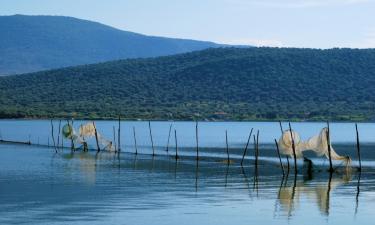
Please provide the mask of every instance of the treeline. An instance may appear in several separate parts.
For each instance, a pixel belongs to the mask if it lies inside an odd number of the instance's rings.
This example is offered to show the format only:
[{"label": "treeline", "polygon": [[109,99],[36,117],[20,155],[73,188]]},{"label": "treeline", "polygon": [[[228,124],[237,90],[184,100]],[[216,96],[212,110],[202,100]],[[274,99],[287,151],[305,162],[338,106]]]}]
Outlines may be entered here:
[{"label": "treeline", "polygon": [[29,74],[4,77],[0,77],[0,117],[38,117],[115,118],[119,113],[129,119],[222,120],[274,120],[283,119],[306,120],[375,120],[375,49],[333,49],[327,50],[280,48],[221,48],[171,56],[145,59],[119,60],[105,63],[66,68]]}]

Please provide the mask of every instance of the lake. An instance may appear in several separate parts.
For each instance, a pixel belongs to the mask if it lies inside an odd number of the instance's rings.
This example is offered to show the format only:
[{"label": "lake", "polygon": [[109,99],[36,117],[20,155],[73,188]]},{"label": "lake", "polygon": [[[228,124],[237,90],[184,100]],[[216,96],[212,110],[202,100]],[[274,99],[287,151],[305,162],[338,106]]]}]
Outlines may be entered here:
[{"label": "lake", "polygon": [[[153,158],[148,122],[138,121],[121,122],[121,153],[101,151],[96,153],[94,140],[89,141],[90,152],[70,151],[70,141],[64,140],[64,148],[55,153],[52,143],[50,121],[42,120],[0,120],[0,139],[4,140],[29,142],[33,145],[5,143],[0,144],[0,224],[219,224],[249,224],[253,223],[270,224],[373,224],[375,201],[375,123],[358,123],[361,146],[362,172],[344,170],[340,163],[335,163],[336,172],[332,174],[328,173],[328,160],[310,153],[306,155],[314,162],[313,171],[309,171],[303,161],[299,160],[299,172],[296,177],[292,169],[284,177],[281,170],[273,141],[279,138],[281,130],[277,122],[198,122],[200,161],[195,160],[196,149],[195,122],[151,122],[153,141],[156,154]],[[330,123],[333,146],[338,153],[352,156],[353,166],[358,166],[356,146],[355,127],[353,123]],[[258,167],[254,165],[254,152],[252,141],[243,166],[239,166],[241,158],[251,128],[260,131],[260,159]],[[293,128],[305,139],[319,133],[326,123],[302,123],[292,123]],[[113,125],[117,129],[117,121],[96,121],[97,129],[109,140],[113,139]],[[228,143],[232,164],[226,164],[226,150],[225,131],[228,131]],[[175,160],[175,148],[174,129],[177,136],[179,160]],[[139,154],[135,155],[133,126],[136,132],[137,146]],[[54,134],[58,133],[58,121],[54,121]],[[169,128],[172,123],[172,130],[167,152]],[[86,121],[73,121],[76,128]],[[287,129],[287,123],[283,123],[283,127]]]}]

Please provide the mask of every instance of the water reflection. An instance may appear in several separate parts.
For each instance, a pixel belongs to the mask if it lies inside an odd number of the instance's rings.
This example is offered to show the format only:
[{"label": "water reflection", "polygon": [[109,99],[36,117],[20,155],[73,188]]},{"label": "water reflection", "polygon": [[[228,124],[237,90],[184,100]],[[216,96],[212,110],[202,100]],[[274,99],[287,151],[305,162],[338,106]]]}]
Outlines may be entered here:
[{"label": "water reflection", "polygon": [[[195,161],[195,155],[191,157],[183,156],[177,161],[174,156],[150,155],[124,153],[118,154],[106,152],[68,152],[56,154],[43,150],[23,150],[21,155],[14,148],[7,151],[1,148],[0,157],[5,160],[0,166],[0,206],[3,210],[0,214],[0,223],[5,224],[11,220],[17,220],[15,214],[25,213],[26,220],[36,224],[43,222],[51,225],[56,218],[62,220],[68,218],[72,221],[92,220],[93,224],[113,220],[119,223],[126,218],[130,224],[140,224],[147,217],[160,218],[164,224],[176,224],[186,212],[197,221],[207,222],[207,217],[215,218],[230,214],[242,219],[235,224],[245,224],[246,218],[254,218],[254,222],[267,221],[267,224],[288,224],[290,220],[309,221],[314,213],[320,214],[318,218],[333,218],[332,210],[342,218],[348,219],[348,212],[356,212],[358,221],[364,221],[373,214],[364,214],[363,210],[371,204],[371,199],[361,198],[361,196],[369,196],[374,189],[373,169],[367,168],[360,174],[353,173],[353,181],[351,174],[340,171],[330,174],[323,167],[305,168],[304,173],[296,176],[292,173],[286,173],[284,177],[277,163],[261,161],[257,167],[250,159],[243,168],[238,160],[231,164],[221,163],[217,158],[201,157],[199,161]],[[217,224],[225,224],[231,221],[228,217]],[[8,164],[9,158],[20,159]],[[268,220],[273,215],[274,221]],[[353,220],[353,213],[349,216]],[[131,218],[138,218],[137,222]]]},{"label": "water reflection", "polygon": [[288,216],[292,216],[293,211],[295,211],[301,198],[308,199],[315,202],[320,212],[324,215],[328,216],[330,207],[330,196],[332,191],[338,187],[342,185],[347,184],[351,181],[351,173],[345,173],[339,177],[332,177],[335,175],[333,173],[329,173],[329,178],[325,181],[315,180],[311,177],[307,180],[297,180],[297,176],[294,176],[293,183],[290,185],[286,185],[287,181],[285,181],[285,185],[283,185],[285,179],[282,179],[282,183],[279,190],[278,197],[278,202],[281,210],[285,212]]}]

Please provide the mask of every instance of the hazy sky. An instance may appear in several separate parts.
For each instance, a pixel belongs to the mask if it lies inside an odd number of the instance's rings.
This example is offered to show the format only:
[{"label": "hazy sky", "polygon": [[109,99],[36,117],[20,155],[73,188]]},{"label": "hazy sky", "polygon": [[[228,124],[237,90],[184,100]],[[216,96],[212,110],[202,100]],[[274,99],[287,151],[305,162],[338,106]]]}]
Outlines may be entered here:
[{"label": "hazy sky", "polygon": [[335,47],[356,47],[360,48],[375,47],[375,0],[0,0],[0,15],[20,14],[37,15],[66,15],[96,21],[121,29],[151,35],[215,41],[220,43],[296,47],[330,48]]}]

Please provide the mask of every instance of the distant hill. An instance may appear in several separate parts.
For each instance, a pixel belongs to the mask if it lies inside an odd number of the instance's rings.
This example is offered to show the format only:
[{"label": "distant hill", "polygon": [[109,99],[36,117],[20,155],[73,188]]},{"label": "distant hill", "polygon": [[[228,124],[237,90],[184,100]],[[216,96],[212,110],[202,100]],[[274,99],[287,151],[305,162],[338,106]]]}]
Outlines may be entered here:
[{"label": "distant hill", "polygon": [[127,118],[136,119],[189,119],[232,120],[295,119],[320,120],[326,119],[343,120],[375,120],[375,50],[337,49],[324,50],[277,48],[250,48],[246,49],[230,48],[219,48],[177,55],[147,59],[131,59],[95,64],[0,78],[0,117],[47,117],[114,118],[120,113]]},{"label": "distant hill", "polygon": [[55,16],[33,16],[16,15],[12,16],[0,16],[0,75],[30,72],[62,67],[101,62],[118,59],[161,56],[200,50],[212,47],[219,47],[220,45],[210,42],[167,38],[148,36],[120,30],[98,23],[69,17]]}]

